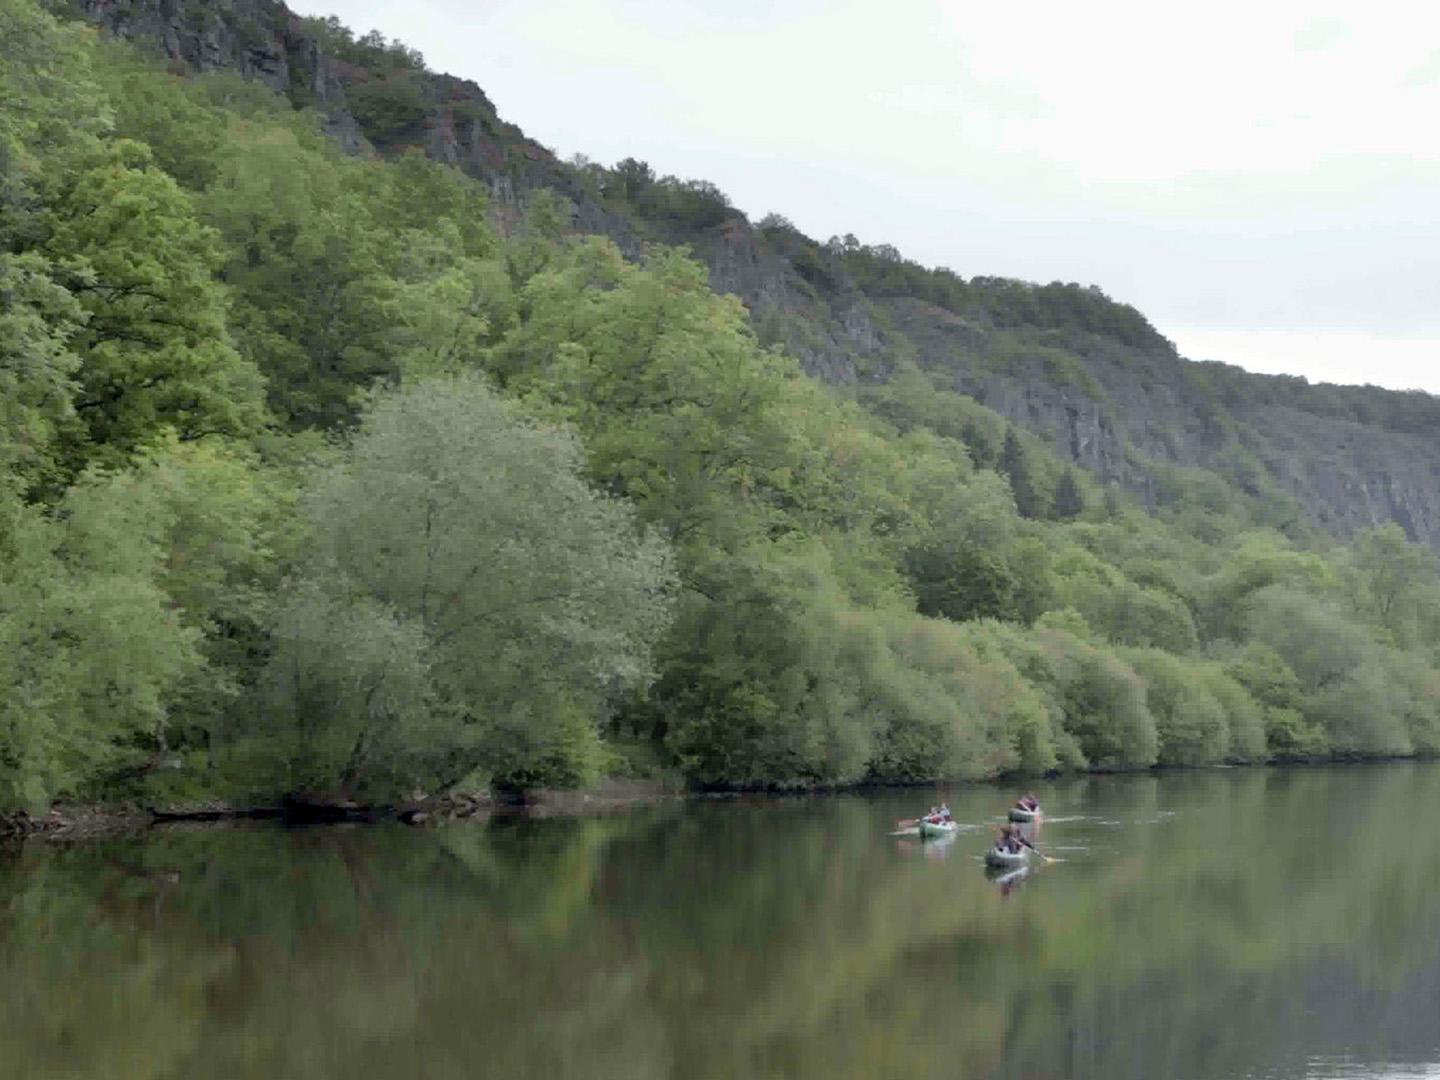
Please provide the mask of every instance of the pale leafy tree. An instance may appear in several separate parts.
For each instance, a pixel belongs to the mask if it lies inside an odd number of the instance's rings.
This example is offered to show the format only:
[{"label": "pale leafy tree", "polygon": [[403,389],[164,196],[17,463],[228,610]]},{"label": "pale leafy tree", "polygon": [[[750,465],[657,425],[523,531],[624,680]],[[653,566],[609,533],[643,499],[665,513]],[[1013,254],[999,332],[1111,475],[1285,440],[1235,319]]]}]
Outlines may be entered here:
[{"label": "pale leafy tree", "polygon": [[1326,732],[1331,749],[1351,753],[1398,753],[1411,749],[1404,720],[1407,704],[1402,685],[1385,677],[1381,667],[1386,656],[1369,628],[1346,619],[1336,608],[1322,599],[1279,586],[1269,586],[1252,597],[1247,626],[1252,638],[1271,647],[1298,678],[1301,711],[1304,718]]},{"label": "pale leafy tree", "polygon": [[403,779],[431,788],[459,781],[477,769],[516,784],[579,779],[594,766],[598,727],[612,698],[651,679],[650,647],[666,625],[672,578],[666,545],[637,526],[627,506],[593,491],[579,478],[580,449],[572,434],[524,421],[475,377],[433,381],[374,399],[343,463],[317,475],[307,505],[314,531],[312,560],[278,622],[272,689],[292,736],[292,767],[309,781],[358,791]]},{"label": "pale leafy tree", "polygon": [[1345,680],[1372,656],[1373,644],[1365,629],[1346,620],[1331,606],[1315,597],[1278,584],[1257,591],[1248,604],[1247,626],[1248,636],[1274,649],[1299,679],[1302,689],[1308,692],[1319,691]]},{"label": "pale leafy tree", "polygon": [[[271,630],[276,652],[269,671],[268,695],[284,728],[279,732],[261,727],[257,748],[240,747],[242,759],[262,761],[262,775],[271,782],[301,793],[353,792],[360,786],[388,794],[422,779],[416,760],[438,746],[450,755],[473,753],[480,745],[480,730],[472,725],[447,725],[431,684],[423,633],[417,621],[405,619],[384,603],[363,594],[351,595],[334,580],[300,580],[281,609]],[[444,739],[446,726],[455,729]]]},{"label": "pale leafy tree", "polygon": [[1401,528],[1393,523],[1369,531],[1356,538],[1351,549],[1354,571],[1353,592],[1356,611],[1389,631],[1398,642],[1406,643],[1419,631],[1418,623],[1428,603],[1433,603],[1440,585],[1440,567],[1433,552],[1421,545],[1408,542]]}]

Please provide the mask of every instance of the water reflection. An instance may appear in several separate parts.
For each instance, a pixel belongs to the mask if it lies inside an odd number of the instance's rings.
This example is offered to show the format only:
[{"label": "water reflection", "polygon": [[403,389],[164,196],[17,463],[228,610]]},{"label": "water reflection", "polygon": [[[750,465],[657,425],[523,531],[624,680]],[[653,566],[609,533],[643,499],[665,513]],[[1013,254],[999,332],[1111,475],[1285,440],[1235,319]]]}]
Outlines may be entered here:
[{"label": "water reflection", "polygon": [[1023,885],[1031,872],[1031,867],[1023,866],[1012,870],[1002,870],[986,867],[984,872],[992,885],[997,888],[1001,897],[1007,897]]},{"label": "water reflection", "polygon": [[990,787],[943,793],[964,830],[938,842],[888,836],[914,795],[700,805],[583,822],[517,822],[426,831],[381,828],[160,833],[141,840],[64,848],[31,845],[0,860],[0,1076],[124,1080],[187,1078],[640,1077],[1217,1077],[1398,1076],[1440,1060],[1440,841],[1416,828],[1402,854],[1391,842],[1400,823],[1432,821],[1440,810],[1440,766],[1077,778],[1039,791],[1050,814],[1038,843],[1056,862],[988,876],[979,861],[1007,795]]}]

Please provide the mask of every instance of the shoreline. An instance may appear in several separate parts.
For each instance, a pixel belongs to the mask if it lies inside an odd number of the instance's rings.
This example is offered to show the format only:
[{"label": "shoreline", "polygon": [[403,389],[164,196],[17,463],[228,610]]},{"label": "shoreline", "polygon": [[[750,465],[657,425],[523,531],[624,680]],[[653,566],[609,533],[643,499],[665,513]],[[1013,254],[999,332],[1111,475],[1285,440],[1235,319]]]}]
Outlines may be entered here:
[{"label": "shoreline", "polygon": [[555,818],[583,817],[625,811],[641,806],[706,797],[704,793],[676,787],[673,782],[611,778],[584,789],[537,789],[516,795],[496,793],[443,797],[398,804],[364,804],[346,800],[294,797],[270,804],[236,804],[218,800],[179,804],[93,803],[56,803],[40,816],[20,811],[0,815],[0,843],[35,839],[59,841],[99,840],[179,827],[234,827],[253,822],[269,822],[295,827],[330,824],[366,824],[395,823],[416,826],[442,822],[485,821],[498,817]]},{"label": "shoreline", "polygon": [[[752,797],[809,797],[903,788],[918,790],[962,784],[999,786],[1017,778],[997,777],[980,780],[938,780],[904,784],[860,783],[802,788],[689,788],[664,779],[608,778],[584,789],[535,789],[522,793],[449,796],[409,803],[373,805],[344,800],[290,798],[275,804],[240,805],[219,801],[146,806],[133,803],[56,803],[42,815],[32,816],[23,811],[0,815],[0,843],[16,843],[31,839],[60,842],[110,839],[175,828],[230,828],[263,821],[294,827],[334,824],[403,824],[416,827],[449,822],[485,822],[496,818],[559,819],[597,816],[666,803],[737,800]],[[1245,769],[1284,769],[1436,762],[1436,755],[1395,755],[1281,759],[1265,762],[1154,766],[1143,769],[1097,769],[1046,776],[1046,780],[1112,776],[1135,776]]]}]

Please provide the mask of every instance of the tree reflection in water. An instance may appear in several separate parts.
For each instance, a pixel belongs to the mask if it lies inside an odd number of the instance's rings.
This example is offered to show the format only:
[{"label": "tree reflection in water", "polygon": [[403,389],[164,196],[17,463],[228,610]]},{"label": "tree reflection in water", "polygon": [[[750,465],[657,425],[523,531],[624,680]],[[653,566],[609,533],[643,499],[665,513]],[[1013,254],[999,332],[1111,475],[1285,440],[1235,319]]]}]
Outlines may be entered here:
[{"label": "tree reflection in water", "polygon": [[0,862],[0,1073],[42,1080],[308,1077],[734,1077],[1010,1076],[1155,1077],[1301,1076],[1324,1054],[1366,1064],[1440,1061],[1440,840],[1417,828],[1397,850],[1396,831],[1440,815],[1440,766],[1411,765],[1082,779],[1050,785],[1040,797],[1059,812],[1045,827],[1045,850],[1064,861],[994,878],[978,869],[999,792],[982,786],[949,794],[957,818],[973,827],[941,843],[887,838],[907,794],[682,807],[579,822],[521,822],[420,831],[388,828],[187,832],[75,847],[29,845]]}]

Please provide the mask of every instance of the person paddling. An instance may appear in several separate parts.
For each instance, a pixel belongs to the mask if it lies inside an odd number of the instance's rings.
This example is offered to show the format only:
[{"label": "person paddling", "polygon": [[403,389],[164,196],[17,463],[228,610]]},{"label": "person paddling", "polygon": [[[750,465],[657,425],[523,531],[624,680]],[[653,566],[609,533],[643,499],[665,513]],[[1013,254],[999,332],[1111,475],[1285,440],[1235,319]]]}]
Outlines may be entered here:
[{"label": "person paddling", "polygon": [[901,829],[913,828],[924,822],[936,825],[953,822],[953,818],[947,805],[942,803],[938,806],[932,805],[927,814],[915,819],[907,819],[897,822],[897,827]]},{"label": "person paddling", "polygon": [[998,838],[995,845],[997,849],[1012,854],[1020,853],[1022,846],[1038,853],[1038,849],[1025,837],[1019,827],[1013,824],[1007,823],[1000,826]]}]

